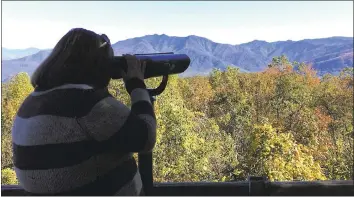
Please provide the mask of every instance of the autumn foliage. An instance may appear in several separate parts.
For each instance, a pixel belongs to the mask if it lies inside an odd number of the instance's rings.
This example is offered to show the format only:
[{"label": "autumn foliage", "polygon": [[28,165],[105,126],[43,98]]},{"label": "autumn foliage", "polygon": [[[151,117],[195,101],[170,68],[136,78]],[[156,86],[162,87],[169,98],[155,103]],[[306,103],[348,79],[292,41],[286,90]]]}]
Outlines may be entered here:
[{"label": "autumn foliage", "polygon": [[[241,73],[237,68],[229,67],[224,71],[215,70],[208,76],[197,76],[188,78],[170,77],[168,86],[163,94],[157,97],[155,107],[158,124],[157,143],[153,153],[154,157],[154,179],[158,182],[221,181],[244,180],[250,175],[259,175],[266,176],[273,181],[314,180],[346,180],[352,178],[353,158],[353,68],[345,68],[339,76],[327,75],[320,78],[310,65],[288,61],[285,56],[275,57],[265,72],[253,73]],[[2,86],[2,169],[12,168],[11,155],[11,125],[13,117],[21,102],[32,90],[28,75],[21,73]],[[129,97],[124,88],[123,82],[119,80],[112,80],[109,86],[109,91],[125,104],[130,105]],[[146,80],[148,87],[156,87],[160,81],[160,77]]]}]

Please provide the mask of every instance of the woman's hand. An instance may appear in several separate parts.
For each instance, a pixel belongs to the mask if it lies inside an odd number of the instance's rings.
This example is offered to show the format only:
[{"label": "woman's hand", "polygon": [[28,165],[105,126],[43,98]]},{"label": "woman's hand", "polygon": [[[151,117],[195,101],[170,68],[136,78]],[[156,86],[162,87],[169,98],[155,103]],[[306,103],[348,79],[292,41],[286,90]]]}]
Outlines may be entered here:
[{"label": "woman's hand", "polygon": [[136,58],[136,56],[126,54],[128,55],[123,55],[127,62],[127,71],[121,70],[121,74],[124,81],[125,82],[126,82],[130,79],[135,78],[142,80],[144,80],[144,75],[146,66],[146,62],[144,61],[142,62]]}]

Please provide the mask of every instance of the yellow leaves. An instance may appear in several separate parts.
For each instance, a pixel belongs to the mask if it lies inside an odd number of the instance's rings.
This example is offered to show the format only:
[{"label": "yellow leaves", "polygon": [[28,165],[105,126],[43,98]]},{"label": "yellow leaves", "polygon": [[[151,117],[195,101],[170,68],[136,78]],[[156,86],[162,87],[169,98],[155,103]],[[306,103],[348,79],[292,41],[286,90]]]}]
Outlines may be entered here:
[{"label": "yellow leaves", "polygon": [[18,182],[15,171],[9,168],[6,168],[1,170],[1,184],[4,185],[17,185],[18,183]]},{"label": "yellow leaves", "polygon": [[[157,142],[154,154],[154,174],[156,180],[173,181],[189,181],[216,180],[220,179],[224,168],[229,162],[236,163],[231,159],[223,156],[225,150],[228,154],[232,154],[233,148],[232,140],[222,140],[228,137],[222,135],[217,124],[204,113],[201,111],[193,111],[184,105],[184,101],[200,102],[192,99],[182,99],[178,87],[179,82],[184,89],[186,85],[182,79],[178,81],[172,81],[167,88],[167,92],[157,98],[157,103],[156,108],[158,108],[156,115],[159,124],[158,127]],[[203,98],[199,95],[199,99]]]},{"label": "yellow leaves", "polygon": [[252,156],[251,160],[257,158],[261,159],[261,164],[266,174],[270,180],[275,180],[280,181],[297,179],[306,180],[313,180],[322,179],[324,176],[321,168],[312,156],[309,148],[303,145],[296,143],[291,133],[285,133],[279,132],[277,133],[275,128],[270,124],[267,123],[262,125],[255,125],[252,134],[250,151]]},{"label": "yellow leaves", "polygon": [[19,73],[19,74],[15,76],[7,83],[2,86],[3,90],[2,101],[2,106],[5,106],[4,111],[6,112],[7,118],[11,119],[11,121],[14,117],[18,109],[24,100],[33,90],[33,88],[30,82],[30,79],[27,73]]},{"label": "yellow leaves", "polygon": [[226,175],[225,177],[224,175],[221,180],[223,182],[225,182],[227,179]]},{"label": "yellow leaves", "polygon": [[205,140],[201,138],[199,139],[202,144],[206,143],[205,142]]},{"label": "yellow leaves", "polygon": [[298,149],[298,147],[296,147],[295,150],[295,158],[293,159],[298,160],[300,159],[300,153]]},{"label": "yellow leaves", "polygon": [[7,167],[12,167],[12,143],[11,130],[14,118],[20,106],[24,100],[33,90],[28,74],[24,73],[20,73],[15,76],[8,82],[2,85],[2,94],[1,101],[2,99],[1,129],[1,133],[2,155],[1,153],[2,163],[1,161],[2,168]]},{"label": "yellow leaves", "polygon": [[[215,69],[209,77],[178,78],[177,76],[170,76],[168,85],[164,93],[157,97],[155,104],[155,112],[157,120],[157,140],[154,152],[154,175],[155,181],[225,181],[232,180],[231,174],[244,178],[247,174],[267,175],[270,180],[303,180],[346,179],[350,178],[351,169],[349,165],[353,163],[353,141],[349,136],[353,129],[352,121],[353,117],[353,88],[349,86],[352,81],[352,76],[344,73],[340,76],[326,76],[320,79],[310,67],[303,64],[299,72],[292,69],[293,64],[284,57],[279,57],[274,59],[270,68],[263,72],[255,73],[242,73],[237,69],[229,67],[223,72]],[[11,164],[11,149],[11,141],[10,130],[12,123],[12,119],[22,101],[33,89],[30,84],[28,76],[20,74],[7,84],[3,84],[2,99],[3,103],[2,126],[2,160],[7,165]],[[109,93],[129,106],[130,99],[121,80],[112,80],[109,86]],[[161,81],[161,77],[146,80],[147,86],[151,88],[157,87]]]},{"label": "yellow leaves", "polygon": [[211,99],[213,95],[212,87],[207,77],[197,76],[196,77],[184,79],[181,79],[181,86],[182,94],[185,100],[189,102],[186,102],[187,106],[194,111],[199,111],[204,112],[207,110],[208,104]]}]

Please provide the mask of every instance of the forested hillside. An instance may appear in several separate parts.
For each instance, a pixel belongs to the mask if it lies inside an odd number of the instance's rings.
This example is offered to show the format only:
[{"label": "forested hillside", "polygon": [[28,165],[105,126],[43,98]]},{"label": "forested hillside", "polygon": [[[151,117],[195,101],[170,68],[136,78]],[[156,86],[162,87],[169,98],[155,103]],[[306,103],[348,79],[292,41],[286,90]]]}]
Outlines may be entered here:
[{"label": "forested hillside", "polygon": [[[224,71],[215,70],[208,76],[197,76],[188,78],[170,77],[168,86],[163,94],[158,97],[155,106],[158,123],[157,142],[154,152],[154,177],[156,182],[207,181],[223,181],[244,180],[249,175],[265,175],[272,181],[315,180],[343,180],[352,178],[353,160],[353,68],[346,68],[338,75],[325,75],[320,79],[311,67],[302,63],[289,62],[285,56],[275,58],[265,71],[253,73],[243,73],[234,67],[229,67]],[[15,183],[11,159],[11,127],[13,118],[22,101],[33,89],[30,84],[29,77],[26,73],[20,73],[2,86],[2,137],[2,184]],[[110,93],[129,106],[130,101],[122,80],[112,80],[109,86]],[[146,80],[149,87],[155,87],[161,82],[159,78]]]}]

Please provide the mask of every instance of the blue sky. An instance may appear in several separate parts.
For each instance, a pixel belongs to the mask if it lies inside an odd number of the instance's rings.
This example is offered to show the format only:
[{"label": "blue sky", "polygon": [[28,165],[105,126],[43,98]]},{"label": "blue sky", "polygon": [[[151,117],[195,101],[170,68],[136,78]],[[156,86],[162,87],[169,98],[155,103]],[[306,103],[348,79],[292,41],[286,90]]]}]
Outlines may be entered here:
[{"label": "blue sky", "polygon": [[70,1],[60,2],[49,1],[37,2],[4,1],[2,5],[2,41],[3,47],[12,48],[26,48],[30,47],[45,48],[52,48],[56,43],[71,27],[83,27],[99,33],[106,33],[113,43],[117,41],[149,34],[166,34],[172,36],[179,36],[198,35],[220,43],[238,44],[248,42],[256,39],[269,41],[288,40],[299,40],[307,38],[319,38],[335,36],[353,36],[353,2],[307,2],[303,1],[299,2],[290,1],[278,2],[238,2],[234,1],[216,2],[205,2],[195,1],[191,2],[161,1],[152,2],[94,1],[85,2],[81,1],[74,2]]}]

